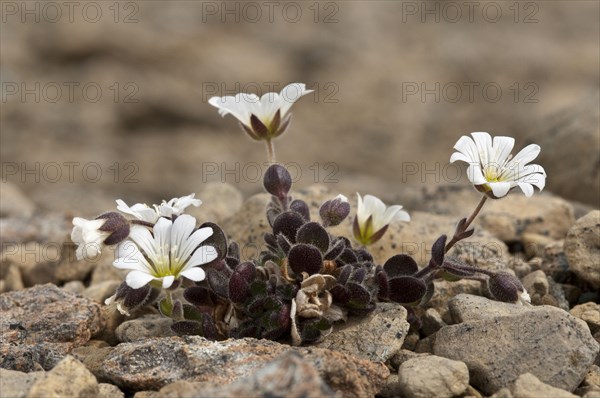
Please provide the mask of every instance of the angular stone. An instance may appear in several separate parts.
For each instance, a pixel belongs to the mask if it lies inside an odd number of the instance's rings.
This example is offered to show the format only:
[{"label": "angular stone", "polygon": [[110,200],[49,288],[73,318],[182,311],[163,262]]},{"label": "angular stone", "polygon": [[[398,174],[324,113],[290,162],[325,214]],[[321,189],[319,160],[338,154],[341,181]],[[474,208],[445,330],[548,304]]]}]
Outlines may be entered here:
[{"label": "angular stone", "polygon": [[530,373],[526,373],[519,376],[514,385],[512,392],[515,397],[522,398],[537,398],[541,397],[564,398],[576,398],[577,396],[569,392],[562,389],[556,388],[540,381],[537,377]]},{"label": "angular stone", "polygon": [[1,360],[0,367],[13,370],[32,371],[41,368],[50,369],[61,359],[75,347],[83,345],[102,329],[101,307],[88,299],[67,292],[51,284],[47,284],[19,291],[0,294],[0,309],[2,313],[0,320],[0,346]]},{"label": "angular stone", "polygon": [[365,317],[350,317],[347,323],[336,324],[334,331],[321,342],[315,345],[316,347],[329,349],[342,352],[373,361],[385,362],[400,350],[410,327],[407,321],[407,310],[399,304],[391,303],[379,303],[374,311]]},{"label": "angular stone", "polygon": [[95,349],[92,356],[85,354],[91,351],[78,350],[75,355],[83,360],[85,364],[101,381],[115,384],[125,390],[130,391],[157,390],[175,381],[208,382],[215,384],[228,384],[252,374],[279,356],[289,351],[298,352],[306,361],[314,366],[325,383],[335,391],[340,391],[345,396],[372,396],[378,392],[389,375],[388,369],[382,363],[376,363],[339,352],[313,347],[292,347],[266,340],[246,339],[232,339],[220,342],[212,342],[198,336],[184,336],[146,339],[129,343],[123,343],[115,347]]},{"label": "angular stone", "polygon": [[43,379],[45,376],[43,372],[33,372],[27,373],[13,370],[9,370],[0,368],[0,396],[9,398],[25,398],[32,385],[34,385],[38,380]]},{"label": "angular stone", "polygon": [[583,379],[598,354],[600,346],[593,338],[584,322],[557,308],[548,306],[541,306],[503,316],[492,316],[484,315],[482,320],[467,321],[460,324],[445,327],[436,333],[433,345],[433,354],[465,362],[469,368],[471,376],[471,384],[487,394],[491,394],[503,387],[510,386],[522,373],[531,372],[543,382],[564,390],[573,391]]},{"label": "angular stone", "polygon": [[46,373],[44,378],[33,384],[28,394],[28,398],[67,397],[71,397],[94,398],[98,396],[98,384],[96,379],[92,373],[80,362],[75,359],[71,356],[65,356],[50,372]]},{"label": "angular stone", "polygon": [[568,232],[564,245],[564,249],[570,268],[581,280],[586,282],[596,289],[600,289],[600,248],[600,210],[596,210],[577,220],[577,221]]},{"label": "angular stone", "polygon": [[111,384],[105,383],[99,383],[98,386],[98,393],[97,398],[125,398],[125,394],[117,387]]},{"label": "angular stone", "polygon": [[400,391],[403,396],[409,398],[428,398],[432,397],[447,398],[458,396],[465,392],[469,384],[469,371],[466,365],[462,362],[452,360],[433,355],[429,355],[408,360],[401,365],[398,372]]}]

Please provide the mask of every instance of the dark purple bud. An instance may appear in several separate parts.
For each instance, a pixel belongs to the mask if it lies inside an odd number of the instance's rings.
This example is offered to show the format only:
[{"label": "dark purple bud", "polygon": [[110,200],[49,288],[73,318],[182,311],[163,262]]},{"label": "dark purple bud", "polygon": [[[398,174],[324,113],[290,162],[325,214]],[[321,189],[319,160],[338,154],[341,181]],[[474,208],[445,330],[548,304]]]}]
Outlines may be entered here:
[{"label": "dark purple bud", "polygon": [[319,272],[323,264],[323,258],[319,249],[314,246],[300,243],[293,246],[290,250],[288,256],[288,263],[290,267],[298,277],[303,271],[311,275]]},{"label": "dark purple bud", "polygon": [[306,222],[310,221],[310,213],[308,205],[303,201],[298,199],[293,201],[292,201],[290,205],[290,210],[291,210],[301,215],[305,221]]},{"label": "dark purple bud", "polygon": [[447,236],[442,234],[434,243],[432,246],[432,257],[431,259],[438,267],[442,265],[444,259],[445,253],[445,248]]},{"label": "dark purple bud", "polygon": [[266,170],[263,183],[267,192],[281,200],[285,200],[292,186],[292,180],[290,175],[284,166],[277,164],[273,164]]},{"label": "dark purple bud", "polygon": [[115,301],[120,301],[125,310],[132,311],[152,303],[157,297],[156,289],[152,288],[149,284],[137,289],[133,289],[124,282],[116,289]]},{"label": "dark purple bud", "polygon": [[104,240],[104,244],[109,245],[114,245],[119,243],[125,240],[129,236],[130,230],[130,223],[124,216],[119,213],[115,212],[110,212],[100,215],[95,219],[104,219],[105,221],[103,225],[98,230],[105,232],[110,232],[111,234]]},{"label": "dark purple bud", "polygon": [[291,242],[294,243],[296,242],[296,238],[297,232],[300,228],[305,222],[301,216],[297,213],[290,211],[282,213],[275,219],[273,227],[273,234],[276,236],[281,233]]},{"label": "dark purple bud", "polygon": [[325,227],[338,225],[349,215],[350,211],[350,206],[346,197],[342,195],[338,195],[336,198],[329,200],[322,204],[319,213]]},{"label": "dark purple bud", "polygon": [[392,278],[398,276],[413,275],[418,272],[418,266],[414,259],[408,255],[402,254],[398,254],[400,255],[395,255],[388,259],[384,265],[384,270],[388,277]]},{"label": "dark purple bud", "polygon": [[427,291],[427,285],[420,279],[409,276],[401,276],[389,279],[389,290],[390,288],[389,296],[392,301],[402,304],[411,304],[420,301]]},{"label": "dark purple bud", "polygon": [[498,272],[498,273],[491,275],[488,280],[488,288],[491,294],[496,300],[504,302],[516,303],[520,300],[521,294],[525,292],[525,290],[518,278],[508,273],[502,272]]},{"label": "dark purple bud", "polygon": [[327,252],[329,248],[330,241],[330,237],[328,233],[323,226],[315,222],[310,222],[303,225],[298,231],[296,237],[296,242],[301,243],[309,244],[315,246],[323,253]]}]

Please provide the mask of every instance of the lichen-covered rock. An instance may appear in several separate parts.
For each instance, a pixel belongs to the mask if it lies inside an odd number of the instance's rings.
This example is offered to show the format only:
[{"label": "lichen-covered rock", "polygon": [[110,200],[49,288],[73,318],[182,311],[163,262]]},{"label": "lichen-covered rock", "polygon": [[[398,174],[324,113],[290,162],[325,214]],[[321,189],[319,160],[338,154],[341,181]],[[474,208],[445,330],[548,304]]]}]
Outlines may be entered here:
[{"label": "lichen-covered rock", "polygon": [[407,310],[397,303],[379,303],[374,311],[365,317],[358,317],[350,318],[346,324],[336,324],[334,331],[315,347],[325,348],[346,353],[374,361],[384,362],[396,354],[401,348],[410,326],[407,320]]},{"label": "lichen-covered rock", "polygon": [[314,366],[325,383],[335,391],[340,391],[343,396],[373,396],[383,385],[385,380],[389,375],[389,371],[384,365],[339,352],[312,347],[302,347],[294,348],[271,341],[251,339],[232,339],[221,342],[212,342],[198,336],[184,336],[147,339],[91,351],[81,349],[74,353],[102,382],[109,382],[129,391],[157,390],[175,381],[208,382],[215,384],[229,384],[252,374],[279,356],[289,351],[296,351],[309,363]]},{"label": "lichen-covered rock", "polygon": [[479,321],[472,311],[470,318],[462,323],[442,328],[434,335],[433,354],[467,363],[471,376],[471,384],[487,394],[491,394],[503,387],[509,386],[523,373],[530,372],[543,382],[564,390],[573,391],[580,383],[598,355],[600,346],[591,335],[585,323],[560,309],[548,306],[519,310],[512,314],[494,316],[486,313],[485,309],[479,311],[482,315]]},{"label": "lichen-covered rock", "polygon": [[88,299],[67,292],[51,284],[47,284],[19,291],[0,294],[0,328],[2,332],[0,338],[1,368],[25,371],[37,370],[40,366],[44,369],[50,369],[61,359],[74,348],[84,344],[102,329],[102,320],[100,306]]},{"label": "lichen-covered rock", "polygon": [[466,365],[462,362],[452,360],[433,355],[429,355],[408,360],[401,365],[398,372],[399,378],[399,385],[402,396],[409,398],[428,398],[432,397],[447,398],[458,396],[465,392],[469,384],[469,371]]},{"label": "lichen-covered rock", "polygon": [[596,289],[600,289],[600,248],[600,210],[596,210],[577,220],[577,221],[568,232],[564,245],[564,249],[570,268],[581,280],[586,282]]}]

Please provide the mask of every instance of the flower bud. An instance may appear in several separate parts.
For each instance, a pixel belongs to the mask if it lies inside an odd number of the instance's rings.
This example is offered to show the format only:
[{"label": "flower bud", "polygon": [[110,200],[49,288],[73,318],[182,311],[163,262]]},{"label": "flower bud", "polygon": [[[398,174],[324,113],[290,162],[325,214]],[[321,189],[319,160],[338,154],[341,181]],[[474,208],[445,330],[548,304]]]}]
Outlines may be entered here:
[{"label": "flower bud", "polygon": [[350,206],[348,200],[345,196],[340,194],[336,197],[323,203],[319,211],[321,217],[323,221],[323,225],[326,227],[339,225],[350,213]]},{"label": "flower bud", "polygon": [[267,192],[281,200],[285,200],[291,188],[292,182],[291,176],[284,166],[278,164],[274,164],[269,167],[265,173],[264,178],[264,186]]},{"label": "flower bud", "polygon": [[102,219],[105,220],[104,224],[98,229],[104,232],[108,232],[111,234],[104,240],[104,244],[109,245],[114,245],[119,243],[126,239],[129,235],[130,229],[130,223],[124,216],[119,213],[115,212],[108,212],[101,215],[96,218],[98,220]]},{"label": "flower bud", "polygon": [[130,230],[129,222],[120,214],[116,212],[111,212],[102,214],[93,220],[87,220],[76,216],[73,220],[74,226],[71,235],[72,241],[77,244],[76,255],[78,260],[93,258],[101,253],[104,246],[109,245],[113,245],[123,241],[128,237]]},{"label": "flower bud", "polygon": [[508,273],[500,272],[490,276],[488,280],[488,288],[493,297],[498,300],[504,302],[517,303],[519,304],[530,303],[530,299],[528,294],[518,278]]},{"label": "flower bud", "polygon": [[154,288],[149,284],[137,289],[133,289],[124,281],[117,289],[115,295],[112,296],[105,300],[105,304],[110,306],[114,304],[119,312],[124,315],[129,316],[131,311],[133,311],[153,302],[157,299],[160,291]]}]

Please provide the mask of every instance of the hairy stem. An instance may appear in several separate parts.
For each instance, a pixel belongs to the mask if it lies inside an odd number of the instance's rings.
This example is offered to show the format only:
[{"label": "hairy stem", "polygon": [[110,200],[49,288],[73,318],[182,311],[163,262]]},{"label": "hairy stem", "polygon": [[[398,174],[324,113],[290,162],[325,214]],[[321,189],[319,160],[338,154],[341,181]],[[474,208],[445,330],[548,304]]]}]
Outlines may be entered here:
[{"label": "hairy stem", "polygon": [[274,145],[271,139],[267,139],[266,141],[268,158],[268,162],[272,164],[274,164],[276,161],[275,150]]},{"label": "hairy stem", "polygon": [[461,235],[466,231],[467,231],[469,227],[481,210],[486,201],[488,197],[485,195],[483,195],[480,201],[474,210],[461,228],[456,230],[452,239],[446,244],[445,249],[446,253],[458,242],[462,239]]}]

